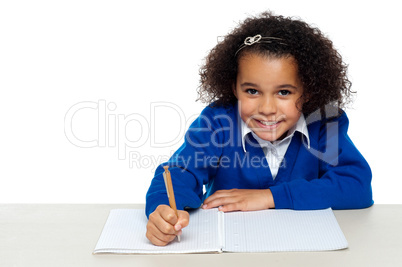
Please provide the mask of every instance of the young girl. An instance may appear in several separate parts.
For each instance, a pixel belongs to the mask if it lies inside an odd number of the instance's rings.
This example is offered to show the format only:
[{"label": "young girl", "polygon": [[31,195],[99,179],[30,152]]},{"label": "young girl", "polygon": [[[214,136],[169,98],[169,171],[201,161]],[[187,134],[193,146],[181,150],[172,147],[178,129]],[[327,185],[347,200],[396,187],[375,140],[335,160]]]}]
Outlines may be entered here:
[{"label": "young girl", "polygon": [[[188,129],[184,143],[175,153],[168,162],[158,167],[147,194],[146,213],[149,219],[147,227],[147,237],[154,245],[166,245],[174,239],[189,222],[188,209],[201,207],[207,209],[219,207],[222,211],[248,211],[274,208],[303,210],[332,208],[337,209],[352,209],[369,207],[373,204],[371,186],[371,169],[347,135],[349,119],[341,108],[349,100],[351,84],[346,75],[347,68],[329,40],[318,30],[299,20],[264,13],[259,16],[247,19],[212,50],[200,72],[201,84],[199,91],[200,99],[209,104]],[[167,164],[170,170],[178,209],[178,217],[169,206],[163,176],[164,168]]]}]

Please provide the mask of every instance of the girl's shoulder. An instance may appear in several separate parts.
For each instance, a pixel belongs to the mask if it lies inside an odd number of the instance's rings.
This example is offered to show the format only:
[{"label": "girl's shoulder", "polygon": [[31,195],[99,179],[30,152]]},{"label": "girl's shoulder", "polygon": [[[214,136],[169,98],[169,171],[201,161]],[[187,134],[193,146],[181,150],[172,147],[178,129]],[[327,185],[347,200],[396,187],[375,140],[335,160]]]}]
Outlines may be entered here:
[{"label": "girl's shoulder", "polygon": [[226,129],[231,128],[235,129],[238,124],[238,118],[237,113],[238,113],[236,105],[230,106],[219,106],[212,103],[204,108],[201,113],[192,125],[192,127],[201,128],[216,129],[220,129],[223,127]]},{"label": "girl's shoulder", "polygon": [[334,123],[339,122],[343,124],[348,124],[349,120],[347,115],[345,111],[342,109],[335,107],[329,107],[324,110],[316,110],[315,112],[308,114],[304,114],[307,126],[311,126],[320,127],[324,126],[330,123]]},{"label": "girl's shoulder", "polygon": [[349,125],[349,120],[347,115],[345,111],[341,109],[335,110],[329,110],[322,112],[315,112],[306,116],[306,122],[310,139],[311,140],[316,140],[318,143],[318,140],[324,141],[332,136],[347,136]]},{"label": "girl's shoulder", "polygon": [[237,104],[228,106],[226,106],[218,105],[214,102],[207,106],[202,110],[201,115],[204,116],[215,118],[218,118],[226,116],[235,117],[237,113],[236,114],[237,108]]}]

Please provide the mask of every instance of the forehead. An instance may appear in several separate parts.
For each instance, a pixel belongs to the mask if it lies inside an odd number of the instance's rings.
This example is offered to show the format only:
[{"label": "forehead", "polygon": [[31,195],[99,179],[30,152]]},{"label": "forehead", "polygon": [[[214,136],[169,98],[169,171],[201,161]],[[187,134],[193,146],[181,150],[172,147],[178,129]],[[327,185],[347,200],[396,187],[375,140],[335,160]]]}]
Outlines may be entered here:
[{"label": "forehead", "polygon": [[238,65],[238,78],[244,79],[263,80],[269,79],[274,80],[286,80],[286,82],[298,83],[299,79],[298,74],[298,69],[297,64],[295,60],[292,56],[284,56],[280,57],[270,56],[261,55],[253,53],[248,53],[239,58]]}]

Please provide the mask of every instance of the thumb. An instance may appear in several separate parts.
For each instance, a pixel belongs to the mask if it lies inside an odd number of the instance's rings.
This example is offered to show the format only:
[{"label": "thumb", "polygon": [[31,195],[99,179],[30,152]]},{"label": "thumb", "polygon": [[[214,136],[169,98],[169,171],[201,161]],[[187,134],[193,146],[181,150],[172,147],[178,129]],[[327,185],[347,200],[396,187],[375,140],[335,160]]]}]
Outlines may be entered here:
[{"label": "thumb", "polygon": [[179,210],[178,211],[178,215],[179,215],[177,223],[175,224],[175,228],[177,231],[187,226],[188,226],[189,222],[189,213],[187,211]]}]

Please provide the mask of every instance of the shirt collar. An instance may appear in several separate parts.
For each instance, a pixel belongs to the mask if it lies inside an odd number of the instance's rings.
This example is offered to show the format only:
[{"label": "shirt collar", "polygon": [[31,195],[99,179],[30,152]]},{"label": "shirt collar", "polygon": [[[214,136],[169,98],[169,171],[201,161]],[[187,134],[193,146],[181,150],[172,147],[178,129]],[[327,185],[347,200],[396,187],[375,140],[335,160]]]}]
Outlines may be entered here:
[{"label": "shirt collar", "polygon": [[[287,139],[292,137],[296,131],[301,132],[299,133],[303,134],[307,141],[308,149],[310,149],[310,142],[308,130],[305,118],[303,114],[301,114],[301,115],[295,126],[291,128],[288,132],[287,136],[282,140],[278,141],[275,141],[273,145],[278,144]],[[256,136],[252,131],[240,117],[241,123],[242,144],[244,152],[247,152],[245,146],[245,141],[247,134],[252,133],[256,138],[259,143],[264,142],[268,142],[261,139]]]}]

